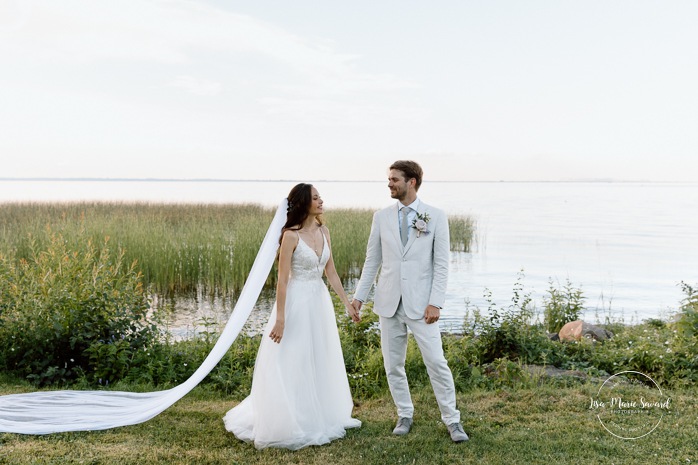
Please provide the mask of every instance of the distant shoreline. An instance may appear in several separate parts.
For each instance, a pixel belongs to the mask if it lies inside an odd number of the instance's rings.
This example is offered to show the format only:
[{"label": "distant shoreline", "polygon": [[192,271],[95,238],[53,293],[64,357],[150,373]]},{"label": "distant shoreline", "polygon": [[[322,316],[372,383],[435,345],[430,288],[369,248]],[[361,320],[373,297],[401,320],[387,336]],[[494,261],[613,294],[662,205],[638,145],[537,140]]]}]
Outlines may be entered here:
[{"label": "distant shoreline", "polygon": [[[325,179],[304,180],[296,179],[275,179],[271,180],[251,179],[234,179],[200,178],[189,179],[185,178],[104,178],[82,177],[57,178],[47,177],[0,177],[0,181],[5,182],[158,182],[169,183],[176,182],[199,183],[257,183],[266,182],[270,183],[289,182],[301,182],[305,181],[314,182],[355,183],[384,183],[386,180],[347,180]],[[543,180],[521,181],[495,180],[484,181],[462,180],[455,181],[439,180],[429,180],[430,183],[549,183],[601,183],[628,184],[632,183],[655,184],[698,184],[698,182],[678,181],[621,180],[607,179],[580,179],[576,180]]]}]

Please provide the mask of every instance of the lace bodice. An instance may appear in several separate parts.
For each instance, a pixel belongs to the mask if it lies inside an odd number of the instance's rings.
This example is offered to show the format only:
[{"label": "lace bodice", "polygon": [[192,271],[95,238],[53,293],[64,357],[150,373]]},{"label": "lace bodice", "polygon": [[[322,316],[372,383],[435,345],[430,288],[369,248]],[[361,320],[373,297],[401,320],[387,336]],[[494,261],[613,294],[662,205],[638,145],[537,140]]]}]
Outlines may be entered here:
[{"label": "lace bodice", "polygon": [[315,252],[299,236],[299,242],[293,254],[291,264],[291,279],[294,279],[306,281],[318,279],[321,279],[326,264],[329,259],[329,249],[324,233],[323,236],[323,247],[322,252],[319,258]]}]

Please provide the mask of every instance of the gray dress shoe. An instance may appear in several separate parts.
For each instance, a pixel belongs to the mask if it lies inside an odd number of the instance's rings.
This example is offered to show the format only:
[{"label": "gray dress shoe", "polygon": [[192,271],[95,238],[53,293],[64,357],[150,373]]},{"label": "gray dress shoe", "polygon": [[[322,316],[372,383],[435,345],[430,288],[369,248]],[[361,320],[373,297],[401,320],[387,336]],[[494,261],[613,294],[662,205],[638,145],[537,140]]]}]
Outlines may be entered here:
[{"label": "gray dress shoe", "polygon": [[413,422],[412,418],[400,417],[392,433],[392,434],[397,435],[406,435],[410,430]]},{"label": "gray dress shoe", "polygon": [[463,427],[458,421],[447,426],[452,440],[457,443],[462,442],[469,440],[468,435],[464,431]]}]

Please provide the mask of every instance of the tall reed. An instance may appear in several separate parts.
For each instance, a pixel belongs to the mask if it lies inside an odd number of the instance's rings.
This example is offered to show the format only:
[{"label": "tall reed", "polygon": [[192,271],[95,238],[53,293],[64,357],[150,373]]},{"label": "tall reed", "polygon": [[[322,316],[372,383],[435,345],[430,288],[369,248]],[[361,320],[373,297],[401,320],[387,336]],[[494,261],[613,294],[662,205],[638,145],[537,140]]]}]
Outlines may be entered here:
[{"label": "tall reed", "polygon": [[[136,262],[152,292],[160,295],[193,294],[198,290],[211,295],[237,294],[245,281],[273,214],[274,209],[251,204],[175,204],[97,202],[71,203],[0,203],[0,254],[20,259],[29,257],[49,241],[51,231],[59,232],[68,241],[78,236],[82,228],[91,237],[94,244],[102,244],[107,237],[112,250],[124,249],[126,263]],[[365,209],[340,209],[325,213],[326,224],[330,227],[334,261],[343,280],[357,278],[363,264],[373,211]],[[449,221],[453,251],[470,251],[475,223],[468,217],[451,217]],[[267,284],[274,285],[276,274],[272,272]]]}]

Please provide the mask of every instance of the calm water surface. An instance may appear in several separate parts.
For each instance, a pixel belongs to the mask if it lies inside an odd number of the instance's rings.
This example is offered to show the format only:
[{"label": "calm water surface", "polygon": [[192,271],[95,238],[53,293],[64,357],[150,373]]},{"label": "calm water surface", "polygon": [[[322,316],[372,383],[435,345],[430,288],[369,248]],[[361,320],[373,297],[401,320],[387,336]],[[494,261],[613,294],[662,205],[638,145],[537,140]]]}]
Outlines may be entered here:
[{"label": "calm water surface", "polygon": [[[518,273],[523,270],[524,291],[530,293],[540,311],[551,279],[557,284],[565,284],[568,279],[576,287],[581,287],[586,298],[586,320],[609,316],[630,323],[649,318],[666,317],[677,309],[683,296],[678,283],[698,284],[698,214],[698,184],[610,183],[459,183],[425,182],[419,192],[423,201],[445,209],[450,214],[465,214],[476,218],[478,240],[473,253],[452,253],[447,300],[441,324],[443,330],[458,329],[469,305],[486,311],[488,304],[483,297],[485,289],[491,290],[496,304],[501,307],[509,306]],[[198,182],[0,181],[0,201],[39,201],[100,200],[206,203],[254,202],[274,207],[296,182]],[[325,201],[325,208],[354,207],[381,208],[392,204],[385,182],[342,182],[314,181]],[[194,327],[194,322],[204,316],[223,322],[232,309],[229,303],[200,300],[178,301],[171,329],[180,333]],[[263,301],[256,312],[257,322],[265,321],[271,303]]]}]

